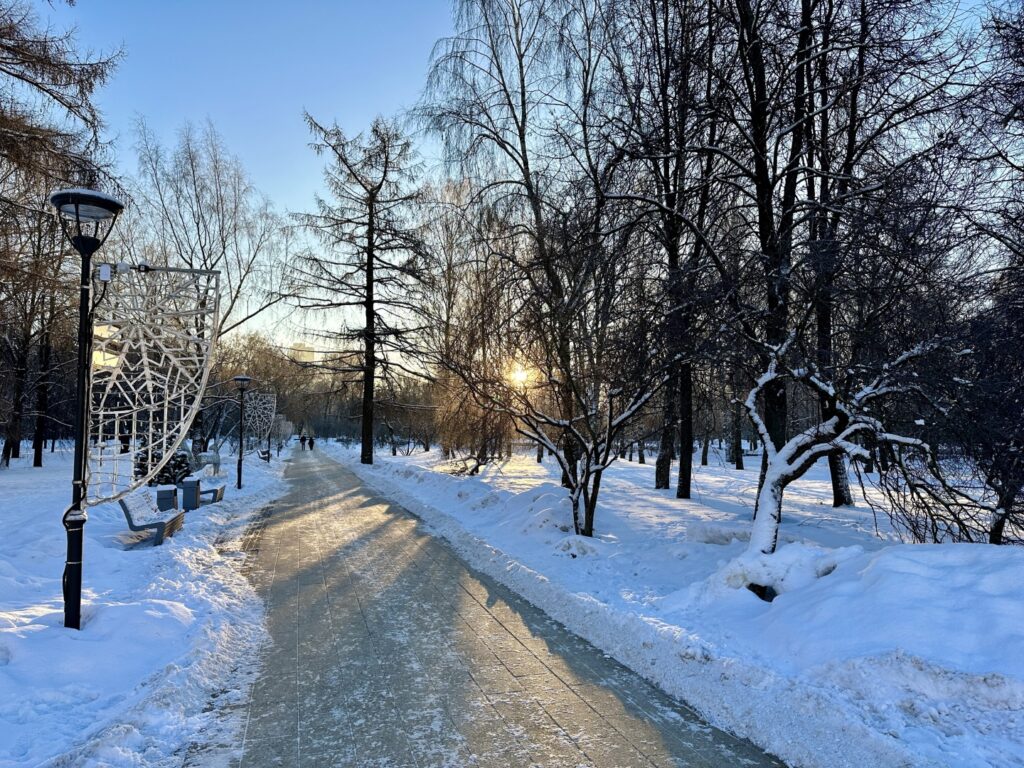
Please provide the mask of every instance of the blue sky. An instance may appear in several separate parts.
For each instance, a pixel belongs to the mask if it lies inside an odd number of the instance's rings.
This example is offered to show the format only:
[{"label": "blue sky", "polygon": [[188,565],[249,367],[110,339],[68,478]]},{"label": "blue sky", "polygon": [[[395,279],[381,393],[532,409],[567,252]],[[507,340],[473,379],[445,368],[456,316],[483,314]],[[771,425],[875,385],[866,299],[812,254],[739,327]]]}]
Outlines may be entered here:
[{"label": "blue sky", "polygon": [[123,47],[126,55],[112,80],[97,96],[124,170],[134,170],[133,126],[140,115],[165,142],[170,142],[183,122],[212,120],[232,152],[240,156],[257,186],[282,210],[308,209],[320,184],[322,163],[308,147],[309,135],[301,117],[304,108],[322,121],[337,120],[348,132],[362,131],[377,114],[391,114],[414,103],[423,87],[432,45],[451,30],[450,0],[291,0],[282,3],[263,0],[78,0],[74,6],[37,4],[38,13],[58,28],[77,26],[79,47],[102,53]]}]

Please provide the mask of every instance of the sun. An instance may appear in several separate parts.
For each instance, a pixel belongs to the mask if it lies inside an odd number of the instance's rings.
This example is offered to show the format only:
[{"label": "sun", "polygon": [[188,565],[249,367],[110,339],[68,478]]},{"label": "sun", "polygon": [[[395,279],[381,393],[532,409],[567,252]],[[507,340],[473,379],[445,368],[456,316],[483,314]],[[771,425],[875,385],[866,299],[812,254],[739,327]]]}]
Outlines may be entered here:
[{"label": "sun", "polygon": [[508,373],[508,378],[511,384],[518,388],[523,388],[530,382],[533,377],[531,371],[519,363],[515,363],[510,369]]}]

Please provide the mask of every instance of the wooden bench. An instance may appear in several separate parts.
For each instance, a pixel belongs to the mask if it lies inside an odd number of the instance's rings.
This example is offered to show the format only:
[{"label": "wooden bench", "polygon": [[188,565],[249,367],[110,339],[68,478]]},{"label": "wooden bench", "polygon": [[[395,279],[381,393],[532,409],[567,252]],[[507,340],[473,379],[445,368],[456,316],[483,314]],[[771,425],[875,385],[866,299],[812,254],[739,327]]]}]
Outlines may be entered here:
[{"label": "wooden bench", "polygon": [[129,529],[134,532],[155,531],[154,547],[162,544],[165,537],[170,536],[182,527],[184,520],[184,511],[180,512],[169,519],[155,520],[148,522],[136,522],[135,516],[139,516],[140,520],[145,520],[153,516],[162,515],[161,511],[157,507],[156,500],[147,488],[142,491],[120,499],[119,503],[125,516]]},{"label": "wooden bench", "polygon": [[271,459],[271,451],[267,449],[258,449],[258,457],[263,460],[269,463]]},{"label": "wooden bench", "polygon": [[204,503],[216,503],[222,501],[224,497],[225,486],[222,485],[216,486],[206,489],[200,490],[199,495],[201,499],[204,496],[210,496],[210,500]]}]

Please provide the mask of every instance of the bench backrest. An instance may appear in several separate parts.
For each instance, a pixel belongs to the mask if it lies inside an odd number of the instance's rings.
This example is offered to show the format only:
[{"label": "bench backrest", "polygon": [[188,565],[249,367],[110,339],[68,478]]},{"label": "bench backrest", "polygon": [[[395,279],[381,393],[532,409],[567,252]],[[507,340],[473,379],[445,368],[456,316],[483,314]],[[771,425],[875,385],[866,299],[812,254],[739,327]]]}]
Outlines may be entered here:
[{"label": "bench backrest", "polygon": [[133,521],[137,523],[146,523],[166,519],[166,514],[158,509],[155,494],[147,487],[126,496],[122,499],[125,510],[130,514]]}]

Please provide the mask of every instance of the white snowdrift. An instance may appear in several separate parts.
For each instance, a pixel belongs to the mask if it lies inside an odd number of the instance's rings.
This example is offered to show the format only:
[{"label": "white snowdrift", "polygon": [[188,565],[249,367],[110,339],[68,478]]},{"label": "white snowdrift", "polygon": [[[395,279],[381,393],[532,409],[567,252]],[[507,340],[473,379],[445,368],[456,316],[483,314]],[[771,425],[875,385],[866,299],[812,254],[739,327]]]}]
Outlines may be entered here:
[{"label": "white snowdrift", "polygon": [[[592,643],[698,709],[713,723],[744,736],[796,766],[1024,766],[1024,622],[1024,550],[983,546],[922,546],[898,544],[864,509],[831,509],[825,471],[814,470],[787,494],[781,549],[772,557],[751,559],[744,554],[756,473],[700,467],[696,483],[698,500],[683,502],[653,488],[652,468],[618,462],[607,475],[593,540],[568,534],[569,512],[552,471],[523,456],[469,479],[445,474],[439,456],[381,457],[368,468],[339,445],[326,448],[373,485],[415,511],[474,565],[512,588]],[[742,587],[748,583],[773,584],[780,596],[767,604]]]},{"label": "white snowdrift", "polygon": [[[262,604],[238,568],[240,537],[253,511],[284,490],[281,463],[246,462],[244,491],[229,488],[224,502],[187,513],[185,527],[162,545],[123,549],[129,533],[118,505],[103,505],[90,509],[85,541],[83,627],[79,632],[64,629],[60,582],[66,543],[59,519],[68,502],[71,464],[66,453],[46,456],[48,466],[34,470],[23,460],[0,473],[0,761],[0,766],[179,766],[191,739],[220,740],[218,730],[229,726],[208,705],[215,694],[218,708],[242,699],[255,672],[247,662],[264,639]],[[221,692],[216,688],[228,677],[238,682],[234,690]]]}]

